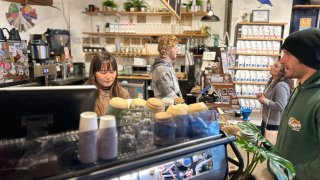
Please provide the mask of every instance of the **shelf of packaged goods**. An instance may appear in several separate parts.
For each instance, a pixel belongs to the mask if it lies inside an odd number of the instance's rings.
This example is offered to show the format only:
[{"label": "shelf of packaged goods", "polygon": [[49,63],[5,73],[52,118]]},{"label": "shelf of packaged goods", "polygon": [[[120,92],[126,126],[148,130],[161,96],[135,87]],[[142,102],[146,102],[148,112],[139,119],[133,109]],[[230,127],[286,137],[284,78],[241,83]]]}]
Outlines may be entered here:
[{"label": "shelf of packaged goods", "polygon": [[295,5],[291,8],[294,9],[313,9],[311,8],[319,9],[320,7],[320,5]]},{"label": "shelf of packaged goods", "polygon": [[265,85],[268,83],[266,82],[234,82],[234,84],[240,84],[253,85]]},{"label": "shelf of packaged goods", "polygon": [[247,96],[237,95],[238,98],[253,99],[257,99],[256,98],[255,96]]},{"label": "shelf of packaged goods", "polygon": [[[87,15],[96,16],[107,16],[125,15],[146,15],[163,16],[170,16],[173,14],[169,12],[136,12],[118,11],[105,11],[91,12],[87,12],[83,11],[82,13]],[[206,12],[182,12],[181,15],[188,15],[203,16],[207,14]]]},{"label": "shelf of packaged goods", "polygon": [[[149,37],[158,36],[163,36],[168,34],[155,34],[139,33],[126,33],[110,32],[101,33],[99,32],[83,32],[83,34],[85,34],[95,36],[141,36]],[[179,37],[205,37],[204,35],[200,34],[170,34]]]},{"label": "shelf of packaged goods", "polygon": [[285,39],[279,38],[236,38],[239,40],[254,41],[282,41]]},{"label": "shelf of packaged goods", "polygon": [[244,67],[232,67],[234,68],[229,68],[229,70],[248,70],[263,71],[268,71],[271,69],[269,68],[258,68]]},{"label": "shelf of packaged goods", "polygon": [[278,56],[279,57],[283,55],[279,54],[275,54],[263,53],[238,53],[238,52],[235,54],[239,55],[254,56]]},{"label": "shelf of packaged goods", "polygon": [[285,25],[288,23],[278,22],[269,23],[265,22],[240,22],[239,25],[267,25],[280,26]]}]

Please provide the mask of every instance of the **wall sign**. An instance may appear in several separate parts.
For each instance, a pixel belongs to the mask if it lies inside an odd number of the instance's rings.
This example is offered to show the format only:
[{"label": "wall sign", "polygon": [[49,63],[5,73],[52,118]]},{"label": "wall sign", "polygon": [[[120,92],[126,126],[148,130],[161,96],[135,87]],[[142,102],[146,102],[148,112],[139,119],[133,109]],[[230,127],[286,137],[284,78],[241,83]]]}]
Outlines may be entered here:
[{"label": "wall sign", "polygon": [[269,22],[269,10],[252,10],[252,22]]},{"label": "wall sign", "polygon": [[22,6],[22,5],[15,3],[11,3],[8,10],[8,13],[6,13],[6,17],[9,24],[17,28],[19,32],[25,32],[29,29],[33,27],[35,25],[32,21],[33,19],[37,19],[37,14],[35,9],[31,9],[33,8],[29,5]]}]

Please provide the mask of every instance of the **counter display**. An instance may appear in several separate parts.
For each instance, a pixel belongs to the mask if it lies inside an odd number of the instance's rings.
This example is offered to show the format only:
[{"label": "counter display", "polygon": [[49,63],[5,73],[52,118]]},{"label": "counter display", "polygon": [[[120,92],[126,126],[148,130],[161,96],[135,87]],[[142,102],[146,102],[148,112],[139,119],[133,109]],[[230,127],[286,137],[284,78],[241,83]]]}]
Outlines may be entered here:
[{"label": "counter display", "polygon": [[[167,146],[157,146],[149,142],[145,142],[148,146],[137,143],[136,148],[130,150],[119,145],[117,159],[109,160],[98,159],[95,163],[85,164],[80,162],[78,158],[78,133],[77,131],[48,136],[26,141],[25,139],[5,140],[0,140],[0,177],[7,179],[60,179],[75,178],[84,179],[119,178],[126,174],[137,177],[132,179],[150,179],[150,173],[146,173],[148,168],[153,168],[154,179],[164,179],[171,178],[182,179],[194,177],[204,179],[225,179],[228,174],[228,161],[233,160],[227,157],[226,145],[230,144],[240,162],[231,161],[240,167],[238,172],[242,172],[243,162],[242,158],[234,144],[235,137],[226,135],[219,131],[219,126],[216,125],[209,131],[213,133],[207,133],[200,136],[187,136],[176,138],[174,144]],[[191,127],[199,124],[192,122]],[[189,127],[189,132],[193,129]]]},{"label": "counter display", "polygon": [[156,165],[169,163],[181,166],[181,161],[189,158],[198,163],[203,162],[196,158],[200,156],[205,156],[206,162],[211,161],[207,166],[200,167],[194,164],[194,170],[192,175],[196,177],[202,177],[205,179],[225,179],[228,174],[227,154],[225,145],[229,144],[233,146],[234,137],[227,137],[223,134],[216,135],[197,139],[182,139],[174,145],[161,148],[155,146],[142,152],[138,151],[129,153],[120,153],[117,159],[112,161],[99,160],[95,163],[91,164],[83,164],[78,161],[77,154],[77,150],[78,136],[73,133],[47,137],[28,142],[13,142],[0,146],[1,162],[0,176],[5,179],[40,179],[38,178],[56,179],[76,178],[85,179],[116,178],[132,172],[146,169]]}]

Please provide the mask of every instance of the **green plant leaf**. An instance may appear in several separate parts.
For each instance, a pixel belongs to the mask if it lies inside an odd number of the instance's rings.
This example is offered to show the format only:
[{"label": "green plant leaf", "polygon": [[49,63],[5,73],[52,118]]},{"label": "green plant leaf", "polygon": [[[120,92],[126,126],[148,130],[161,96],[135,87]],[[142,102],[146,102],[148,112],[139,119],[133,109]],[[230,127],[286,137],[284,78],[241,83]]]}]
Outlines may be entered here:
[{"label": "green plant leaf", "polygon": [[[278,179],[293,179],[295,175],[295,171],[292,163],[274,153],[275,147],[261,134],[259,129],[253,124],[249,122],[241,122],[236,125],[241,129],[241,136],[236,137],[236,144],[242,149],[250,153],[254,154],[250,162],[255,162],[259,161],[261,163],[268,159],[269,166],[272,172],[276,175]],[[252,173],[255,166],[249,166],[243,171],[245,172],[244,176],[247,177],[251,173]],[[287,172],[287,175],[284,171],[284,168]],[[265,145],[272,148],[264,147]]]},{"label": "green plant leaf", "polygon": [[268,159],[270,160],[269,162],[270,168],[271,166],[270,162],[271,164],[272,162],[273,166],[274,164],[276,169],[272,169],[271,167],[271,171],[278,175],[277,172],[278,168],[280,168],[282,172],[283,170],[281,169],[285,168],[287,172],[289,179],[293,179],[296,173],[295,174],[295,170],[291,162],[271,152],[267,152]]}]

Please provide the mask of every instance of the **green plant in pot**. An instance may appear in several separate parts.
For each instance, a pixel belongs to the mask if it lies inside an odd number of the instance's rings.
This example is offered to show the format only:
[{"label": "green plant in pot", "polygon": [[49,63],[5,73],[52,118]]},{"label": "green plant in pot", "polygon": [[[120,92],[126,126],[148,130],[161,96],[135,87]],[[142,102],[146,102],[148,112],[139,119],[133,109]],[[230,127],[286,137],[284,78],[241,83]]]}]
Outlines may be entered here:
[{"label": "green plant in pot", "polygon": [[102,3],[103,7],[104,7],[108,10],[113,10],[111,9],[117,8],[117,4],[113,1],[115,0],[104,0]]},{"label": "green plant in pot", "polygon": [[205,36],[205,38],[211,37],[210,36],[210,29],[212,29],[208,26],[202,26],[201,29],[201,34]]},{"label": "green plant in pot", "polygon": [[[247,152],[247,161],[245,169],[241,175],[238,179],[246,180],[253,176],[251,175],[259,162],[263,163],[266,159],[271,172],[279,179],[293,179],[295,175],[295,171],[292,163],[285,159],[279,156],[275,152],[276,150],[274,145],[273,145],[261,134],[259,129],[253,124],[249,122],[240,122],[236,125],[228,125],[221,128],[222,130],[229,134],[234,134],[236,137],[236,143],[238,147]],[[250,160],[250,154],[252,155]]]},{"label": "green plant in pot", "polygon": [[[196,0],[196,4],[194,5],[202,7],[203,3],[203,1],[201,0]],[[193,1],[189,1],[187,4],[187,8],[190,10],[191,10],[192,2]]]},{"label": "green plant in pot", "polygon": [[148,9],[148,5],[145,1],[141,0],[129,0],[125,2],[124,2],[123,6],[124,6],[125,11],[132,11],[132,7],[133,8],[137,11],[141,11],[142,9],[146,9],[144,10]]}]

